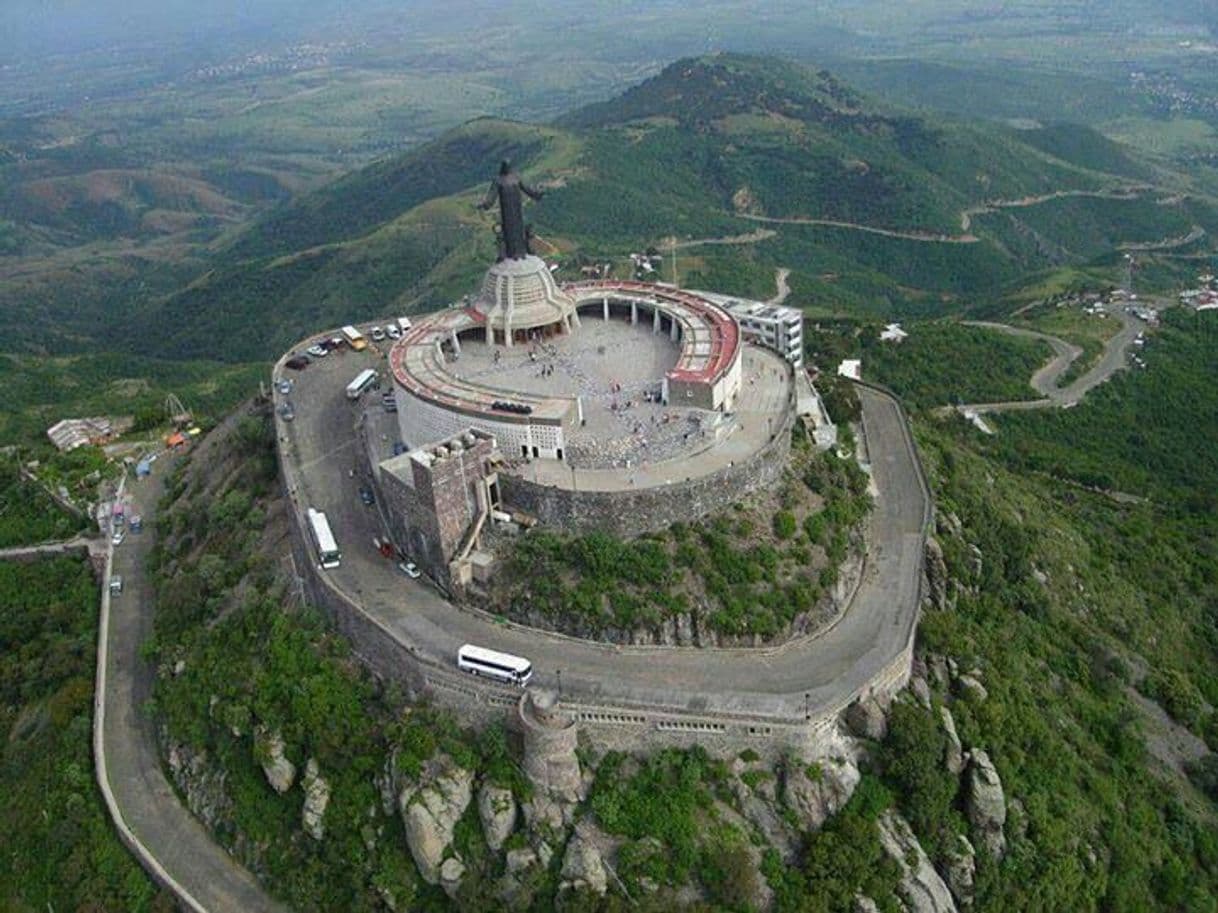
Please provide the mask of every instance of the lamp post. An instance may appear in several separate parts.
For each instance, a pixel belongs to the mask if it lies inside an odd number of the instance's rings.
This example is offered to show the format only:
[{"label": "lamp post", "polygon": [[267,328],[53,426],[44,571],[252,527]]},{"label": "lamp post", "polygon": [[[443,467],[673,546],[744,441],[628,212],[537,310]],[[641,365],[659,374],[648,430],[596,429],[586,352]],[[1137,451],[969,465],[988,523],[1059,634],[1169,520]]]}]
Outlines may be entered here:
[{"label": "lamp post", "polygon": [[562,693],[562,689],[561,668],[557,669],[556,668],[557,687],[558,695],[561,700]]},{"label": "lamp post", "polygon": [[805,692],[804,699],[805,697],[805,720],[806,722],[810,721],[810,693]]}]

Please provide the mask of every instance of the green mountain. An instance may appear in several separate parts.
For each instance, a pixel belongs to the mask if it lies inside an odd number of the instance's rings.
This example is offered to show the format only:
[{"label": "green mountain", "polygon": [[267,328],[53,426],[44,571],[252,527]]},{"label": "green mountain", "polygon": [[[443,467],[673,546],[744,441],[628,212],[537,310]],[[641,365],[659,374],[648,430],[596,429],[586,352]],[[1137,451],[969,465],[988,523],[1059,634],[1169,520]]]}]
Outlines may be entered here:
[{"label": "green mountain", "polygon": [[1119,246],[1129,242],[1202,250],[1218,224],[1218,212],[1207,199],[1190,197],[1188,180],[1084,127],[1058,123],[1034,130],[917,115],[867,97],[828,74],[783,61],[732,54],[680,60],[618,97],[574,111],[548,127],[480,118],[404,155],[384,160],[283,205],[219,245],[202,275],[167,296],[131,300],[128,317],[141,331],[110,343],[180,357],[267,359],[310,331],[376,315],[441,307],[469,291],[493,254],[491,218],[473,207],[500,158],[511,158],[548,194],[529,209],[541,254],[558,261],[566,278],[583,259],[623,258],[630,250],[680,243],[676,267],[681,284],[769,297],[776,267],[789,268],[795,302],[817,312],[926,313],[964,309],[1042,270],[1065,265],[1117,265]]}]

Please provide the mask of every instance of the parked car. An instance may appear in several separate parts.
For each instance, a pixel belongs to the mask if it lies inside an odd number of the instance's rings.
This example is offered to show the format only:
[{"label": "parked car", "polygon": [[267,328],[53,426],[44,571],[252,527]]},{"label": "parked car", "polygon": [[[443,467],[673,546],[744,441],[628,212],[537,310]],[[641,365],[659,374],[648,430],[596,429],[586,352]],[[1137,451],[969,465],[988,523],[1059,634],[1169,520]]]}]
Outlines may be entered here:
[{"label": "parked car", "polygon": [[346,345],[346,341],[343,337],[336,336],[322,342],[322,344],[328,351],[332,351],[340,349]]},{"label": "parked car", "polygon": [[292,380],[285,378],[278,381],[275,386],[277,390],[280,394],[287,395],[292,392],[294,385]]},{"label": "parked car", "polygon": [[131,517],[129,528],[131,532],[137,534],[142,532],[142,516],[136,515]]},{"label": "parked car", "polygon": [[407,448],[402,442],[398,441],[393,443],[392,451],[394,457],[406,452]]},{"label": "parked car", "polygon": [[363,504],[370,506],[374,504],[375,502],[374,494],[370,488],[366,486],[361,486],[359,489],[359,497]]},{"label": "parked car", "polygon": [[416,564],[412,562],[403,561],[398,564],[398,569],[402,571],[405,575],[412,579],[420,579],[421,573]]},{"label": "parked car", "polygon": [[374,342],[378,342],[383,341],[386,337],[385,332],[380,325],[371,327],[370,332],[370,336]]},{"label": "parked car", "polygon": [[392,392],[386,392],[382,394],[381,401],[384,410],[388,412],[397,412],[397,405],[396,400]]},{"label": "parked car", "polygon": [[306,351],[309,355],[315,358],[325,358],[329,353],[328,349],[319,344],[310,347]]},{"label": "parked car", "polygon": [[298,371],[307,368],[309,363],[309,359],[303,355],[296,355],[286,360],[285,365],[287,368]]},{"label": "parked car", "polygon": [[122,528],[118,528],[113,534],[111,540],[113,546],[118,546],[122,544],[125,539],[126,531]]},{"label": "parked car", "polygon": [[110,595],[113,597],[120,595],[123,589],[123,578],[119,575],[115,575],[110,578],[109,587]]},{"label": "parked car", "polygon": [[386,335],[391,339],[396,340],[401,338],[402,333],[400,328],[395,324],[390,324],[386,325],[385,330]]},{"label": "parked car", "polygon": [[284,420],[289,422],[294,420],[295,416],[295,411],[293,406],[290,401],[285,401],[280,407],[279,411],[280,415]]}]

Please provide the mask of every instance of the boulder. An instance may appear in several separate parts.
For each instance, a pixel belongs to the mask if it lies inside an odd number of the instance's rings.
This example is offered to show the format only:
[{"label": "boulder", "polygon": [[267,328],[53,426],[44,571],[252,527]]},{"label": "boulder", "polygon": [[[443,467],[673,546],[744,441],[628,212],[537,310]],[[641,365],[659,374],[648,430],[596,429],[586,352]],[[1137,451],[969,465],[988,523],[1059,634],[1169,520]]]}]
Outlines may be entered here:
[{"label": "boulder", "polygon": [[983,554],[978,546],[972,544],[968,546],[968,565],[970,573],[975,580],[981,577],[984,566]]},{"label": "boulder", "polygon": [[959,518],[955,513],[949,512],[936,512],[936,531],[941,535],[948,535],[958,538],[962,536],[963,531],[963,527]]},{"label": "boulder", "polygon": [[934,608],[941,610],[949,608],[947,595],[948,583],[948,573],[942,548],[936,539],[928,537],[926,541],[924,553],[927,590],[925,596],[927,603]]},{"label": "boulder", "polygon": [[958,735],[950,709],[942,705],[939,709],[943,729],[946,737],[946,742],[944,762],[946,769],[955,776],[959,776],[964,767],[964,754],[961,742]]},{"label": "boulder", "polygon": [[507,852],[505,861],[507,873],[514,875],[518,874],[539,863],[537,854],[532,848],[526,847],[512,849]]},{"label": "boulder", "polygon": [[927,672],[929,684],[938,690],[942,691],[948,687],[950,680],[946,658],[941,654],[927,654],[926,659]]},{"label": "boulder", "polygon": [[604,895],[607,891],[608,881],[607,873],[599,850],[580,833],[576,832],[569,843],[562,863],[560,891],[565,890],[586,888],[600,895]]},{"label": "boulder", "polygon": [[466,870],[465,866],[459,858],[453,856],[444,860],[440,868],[440,885],[450,899],[455,899]]},{"label": "boulder", "polygon": [[305,794],[302,812],[302,827],[314,840],[321,840],[324,835],[324,815],[330,799],[330,787],[327,781],[320,776],[318,765],[315,759],[309,758],[301,784]]},{"label": "boulder", "polygon": [[984,702],[988,697],[988,692],[977,676],[971,673],[967,673],[959,676],[956,683],[958,691],[962,698],[978,703]]},{"label": "boulder", "polygon": [[1007,812],[1003,788],[997,771],[984,750],[976,749],[968,755],[968,769],[966,791],[966,811],[976,839],[995,860],[1001,860],[1005,853],[1006,845],[1004,830]]},{"label": "boulder", "polygon": [[451,767],[421,786],[407,786],[398,797],[398,805],[405,829],[408,846],[422,878],[430,884],[437,885],[440,881],[440,869],[445,853],[452,841],[455,827],[471,802],[473,773],[457,767]]},{"label": "boulder", "polygon": [[919,675],[913,675],[909,682],[909,690],[921,706],[928,710],[931,708],[931,695],[930,688],[925,678]]},{"label": "boulder", "polygon": [[845,721],[852,733],[858,737],[878,741],[882,740],[885,736],[887,731],[887,721],[884,710],[878,701],[873,698],[864,698],[856,701],[849,706],[845,713]]},{"label": "boulder", "polygon": [[950,892],[942,878],[930,863],[923,849],[907,823],[899,814],[891,810],[881,816],[878,825],[882,848],[897,864],[901,872],[901,878],[896,891],[911,913],[956,913],[957,908]]},{"label": "boulder", "polygon": [[517,817],[517,807],[510,789],[485,784],[478,793],[478,810],[484,836],[489,848],[497,852],[502,848],[507,838],[515,828]]},{"label": "boulder", "polygon": [[963,835],[957,835],[955,843],[947,852],[944,867],[944,874],[947,885],[961,910],[968,910],[973,906],[976,866],[975,849],[970,841]]},{"label": "boulder", "polygon": [[852,761],[835,759],[808,766],[798,759],[794,759],[785,767],[783,779],[783,802],[798,818],[800,829],[804,831],[816,831],[849,800],[860,780],[860,773]]},{"label": "boulder", "polygon": [[255,732],[254,741],[255,757],[258,761],[270,786],[279,794],[285,794],[295,782],[297,771],[295,766],[285,755],[285,744],[280,732],[271,732],[259,727]]},{"label": "boulder", "polygon": [[879,907],[873,899],[868,896],[860,894],[856,894],[853,900],[852,909],[852,913],[880,913]]}]

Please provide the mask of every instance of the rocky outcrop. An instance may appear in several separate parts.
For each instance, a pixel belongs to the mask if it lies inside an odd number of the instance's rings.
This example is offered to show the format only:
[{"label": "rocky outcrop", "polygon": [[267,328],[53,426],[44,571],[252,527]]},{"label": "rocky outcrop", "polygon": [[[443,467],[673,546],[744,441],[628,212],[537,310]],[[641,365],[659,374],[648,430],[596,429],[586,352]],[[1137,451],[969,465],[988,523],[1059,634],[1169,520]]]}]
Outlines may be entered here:
[{"label": "rocky outcrop", "polygon": [[859,894],[854,896],[852,907],[852,913],[880,913],[879,907],[873,899],[865,895]]},{"label": "rocky outcrop", "polygon": [[330,787],[327,781],[320,776],[319,769],[316,760],[309,758],[301,784],[305,794],[302,812],[302,827],[314,840],[321,840],[324,835],[324,815],[330,799]]},{"label": "rocky outcrop", "polygon": [[928,537],[926,541],[924,553],[925,560],[924,564],[927,588],[925,596],[927,604],[936,609],[943,610],[949,608],[948,597],[948,574],[942,547],[936,539]]},{"label": "rocky outcrop", "polygon": [[570,840],[562,863],[560,891],[585,888],[603,896],[607,892],[608,878],[604,863],[600,852],[586,836],[577,831]]},{"label": "rocky outcrop", "polygon": [[184,744],[169,744],[166,759],[172,779],[185,798],[187,807],[210,830],[214,830],[219,821],[228,819],[232,812],[232,803],[226,788],[226,775],[224,771],[211,763],[205,751],[196,751]]},{"label": "rocky outcrop", "polygon": [[944,763],[947,770],[955,776],[959,776],[964,767],[964,754],[962,745],[957,732],[951,711],[945,706],[940,706],[939,711],[946,740],[944,756]]},{"label": "rocky outcrop", "polygon": [[961,910],[968,910],[973,906],[976,865],[975,850],[971,842],[963,835],[957,835],[955,843],[948,851],[944,866],[944,874],[947,885]]},{"label": "rocky outcrop", "polygon": [[453,856],[445,859],[440,868],[440,885],[450,899],[455,899],[466,870],[465,866],[458,857]]},{"label": "rocky outcrop", "polygon": [[974,671],[959,676],[956,682],[957,689],[962,698],[977,703],[981,703],[988,699],[988,692],[980,680],[979,676]]},{"label": "rocky outcrop", "polygon": [[985,751],[977,749],[969,753],[966,792],[966,810],[976,840],[996,860],[1001,860],[1005,853],[1006,845],[1004,830],[1007,812],[1004,792],[998,773]]},{"label": "rocky outcrop", "polygon": [[440,870],[446,851],[451,844],[455,827],[472,800],[473,773],[453,765],[444,758],[437,765],[441,771],[420,785],[410,785],[403,789],[398,798],[398,806],[405,828],[407,843],[422,878],[430,884],[440,884]]},{"label": "rocky outcrop", "polygon": [[858,737],[875,741],[880,741],[885,737],[887,730],[887,720],[883,706],[874,698],[870,697],[858,700],[851,704],[845,712],[845,722],[852,733]]},{"label": "rocky outcrop", "polygon": [[933,867],[906,821],[894,811],[888,811],[881,818],[878,824],[881,844],[885,852],[896,862],[902,873],[897,892],[911,913],[956,913],[957,909],[949,889],[939,874]]},{"label": "rocky outcrop", "polygon": [[259,727],[255,732],[254,741],[254,752],[268,782],[277,793],[284,794],[290,789],[295,781],[297,771],[295,766],[285,755],[285,744],[280,732],[271,732]]},{"label": "rocky outcrop", "polygon": [[784,770],[782,795],[784,803],[796,816],[802,831],[816,831],[849,800],[860,780],[860,773],[852,761],[835,759],[808,766],[798,759],[793,759]]},{"label": "rocky outcrop", "polygon": [[478,810],[484,836],[488,847],[492,850],[498,852],[515,827],[517,818],[517,807],[510,789],[485,784],[478,793]]}]

